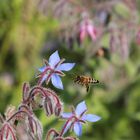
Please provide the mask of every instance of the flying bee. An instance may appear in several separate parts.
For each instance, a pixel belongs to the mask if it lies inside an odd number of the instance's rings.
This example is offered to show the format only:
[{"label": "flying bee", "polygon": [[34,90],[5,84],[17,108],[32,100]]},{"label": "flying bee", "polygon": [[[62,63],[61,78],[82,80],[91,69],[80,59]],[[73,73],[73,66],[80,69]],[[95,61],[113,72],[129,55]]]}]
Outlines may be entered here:
[{"label": "flying bee", "polygon": [[90,84],[94,84],[99,83],[99,81],[92,78],[88,76],[86,76],[80,75],[82,76],[77,75],[74,80],[74,82],[83,86],[86,86],[86,90],[88,93],[89,90]]}]

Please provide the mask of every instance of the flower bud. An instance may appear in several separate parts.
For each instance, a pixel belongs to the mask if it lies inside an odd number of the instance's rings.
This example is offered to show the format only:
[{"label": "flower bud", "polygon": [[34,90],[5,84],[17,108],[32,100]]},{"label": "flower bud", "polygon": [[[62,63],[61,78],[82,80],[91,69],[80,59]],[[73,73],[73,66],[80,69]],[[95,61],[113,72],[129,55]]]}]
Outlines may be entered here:
[{"label": "flower bud", "polygon": [[0,140],[10,140],[11,139],[16,140],[16,133],[14,129],[10,124],[10,123],[5,122],[2,127],[0,131]]},{"label": "flower bud", "polygon": [[62,103],[60,104],[56,104],[55,111],[55,115],[57,116],[61,116],[61,115],[63,111],[63,107]]},{"label": "flower bud", "polygon": [[30,134],[31,132],[32,137],[37,138],[39,139],[37,140],[41,140],[42,139],[43,129],[41,124],[39,120],[33,115],[29,117],[28,118],[27,123],[28,127],[27,125],[28,131]]},{"label": "flower bud", "polygon": [[49,96],[45,97],[43,106],[44,106],[45,111],[47,116],[51,116],[54,112],[55,103],[54,102],[53,98],[51,96],[47,97]]},{"label": "flower bud", "polygon": [[28,96],[29,98],[29,93],[30,87],[29,83],[24,83],[23,86],[23,91],[22,95],[23,101],[27,100]]}]

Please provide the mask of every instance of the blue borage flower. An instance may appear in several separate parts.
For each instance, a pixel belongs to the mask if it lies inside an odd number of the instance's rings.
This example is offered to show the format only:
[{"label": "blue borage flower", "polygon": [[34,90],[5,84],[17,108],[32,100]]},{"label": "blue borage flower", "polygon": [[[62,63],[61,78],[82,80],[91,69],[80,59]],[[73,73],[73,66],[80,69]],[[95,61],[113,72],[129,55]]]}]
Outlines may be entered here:
[{"label": "blue borage flower", "polygon": [[64,76],[64,73],[61,71],[68,71],[72,69],[74,67],[75,63],[62,63],[66,60],[64,59],[60,59],[58,52],[59,51],[55,51],[50,57],[49,59],[49,63],[47,60],[44,60],[45,66],[42,67],[38,69],[41,73],[38,75],[39,79],[38,83],[39,85],[43,83],[45,80],[47,85],[48,84],[51,78],[52,85],[53,84],[56,88],[60,89],[63,89],[63,86],[60,76]]},{"label": "blue borage flower", "polygon": [[62,113],[62,117],[63,119],[67,119],[67,120],[62,130],[61,135],[65,134],[70,128],[72,128],[77,136],[81,136],[82,132],[82,124],[85,123],[87,122],[85,121],[94,122],[95,122],[101,119],[102,118],[98,116],[93,114],[86,114],[87,110],[87,108],[85,102],[86,101],[83,101],[77,105],[76,109],[73,109],[71,113]]}]

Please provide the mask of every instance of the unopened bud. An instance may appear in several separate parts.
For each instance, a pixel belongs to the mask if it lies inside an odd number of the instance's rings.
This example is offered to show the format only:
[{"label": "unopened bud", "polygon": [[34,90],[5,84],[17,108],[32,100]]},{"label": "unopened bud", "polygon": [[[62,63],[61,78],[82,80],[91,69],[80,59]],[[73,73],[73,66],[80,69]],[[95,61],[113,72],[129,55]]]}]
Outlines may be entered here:
[{"label": "unopened bud", "polygon": [[36,137],[40,140],[42,139],[43,129],[41,124],[39,120],[33,115],[34,116],[28,117],[27,125],[30,127],[28,127],[29,129],[28,128],[29,133],[30,133],[34,134],[31,136]]},{"label": "unopened bud", "polygon": [[23,86],[23,91],[22,95],[23,101],[27,100],[28,96],[29,98],[29,93],[30,87],[29,83],[24,83]]},{"label": "unopened bud", "polygon": [[10,124],[11,123],[5,122],[2,127],[0,131],[0,140],[9,140],[13,139],[16,140],[16,133],[14,129]]},{"label": "unopened bud", "polygon": [[44,108],[47,116],[51,116],[54,112],[54,110],[55,104],[53,99],[50,95],[50,97],[46,97],[44,101]]},{"label": "unopened bud", "polygon": [[57,116],[61,116],[61,115],[63,111],[63,105],[61,104],[56,104],[55,111],[55,115]]}]

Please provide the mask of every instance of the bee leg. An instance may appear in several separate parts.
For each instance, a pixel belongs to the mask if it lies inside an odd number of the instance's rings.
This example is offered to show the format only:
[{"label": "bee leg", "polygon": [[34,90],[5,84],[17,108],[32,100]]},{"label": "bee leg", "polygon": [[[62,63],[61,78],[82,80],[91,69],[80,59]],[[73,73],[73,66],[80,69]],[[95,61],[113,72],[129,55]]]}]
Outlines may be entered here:
[{"label": "bee leg", "polygon": [[89,85],[87,83],[86,88],[87,93],[89,90]]}]

